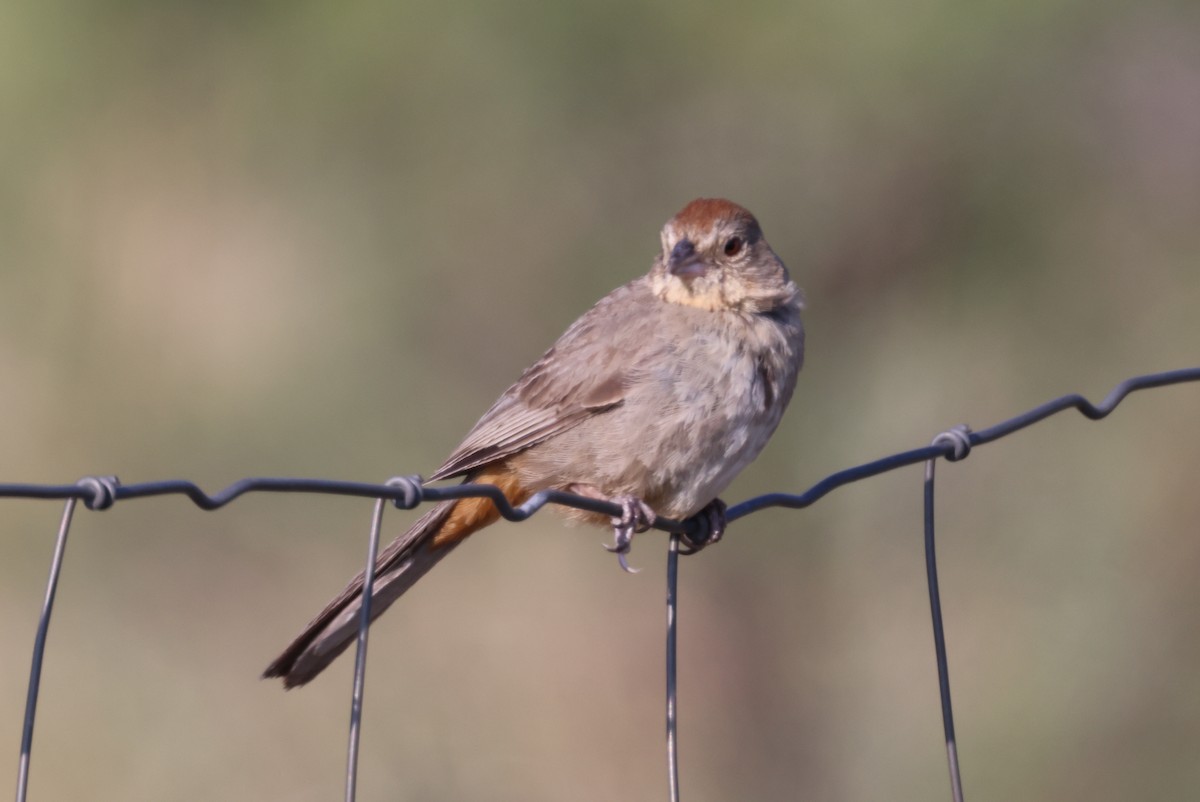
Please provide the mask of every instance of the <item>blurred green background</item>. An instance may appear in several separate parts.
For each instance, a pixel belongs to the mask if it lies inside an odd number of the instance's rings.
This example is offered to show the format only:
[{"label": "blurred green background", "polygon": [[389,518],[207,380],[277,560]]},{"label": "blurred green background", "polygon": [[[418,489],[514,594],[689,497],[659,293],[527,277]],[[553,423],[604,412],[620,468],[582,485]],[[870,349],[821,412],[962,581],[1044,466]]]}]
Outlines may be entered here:
[{"label": "blurred green background", "polygon": [[[15,3],[0,12],[0,445],[4,481],[62,482],[112,472],[128,482],[187,477],[213,490],[249,474],[373,480],[435,468],[498,393],[597,297],[648,268],[662,223],[695,195],[727,196],[751,208],[808,297],[809,356],[793,406],[771,446],[725,496],[802,490],[832,471],[916,445],[960,421],[983,427],[1068,391],[1099,398],[1125,376],[1200,364],[1200,7],[1190,2],[1008,2],[488,3]],[[1102,424],[1065,414],[941,468],[938,499],[943,591],[966,791],[972,800],[1181,799],[1200,790],[1200,492],[1200,386],[1137,394]],[[360,564],[371,503],[337,498],[252,496],[212,514],[172,497],[77,514],[51,637],[34,755],[31,799],[340,799],[351,660],[297,693],[256,679],[265,664]],[[722,545],[682,564],[681,659],[682,786],[687,800],[922,800],[948,798],[921,554],[920,470],[914,467],[838,491],[807,512],[768,511],[738,523]],[[371,645],[360,800],[662,800],[663,537],[639,540],[631,578],[599,546],[605,535],[545,516],[481,534],[379,622]],[[0,786],[14,782],[30,647],[60,506],[54,502],[0,503]],[[390,512],[384,522],[393,533],[413,514]]]}]

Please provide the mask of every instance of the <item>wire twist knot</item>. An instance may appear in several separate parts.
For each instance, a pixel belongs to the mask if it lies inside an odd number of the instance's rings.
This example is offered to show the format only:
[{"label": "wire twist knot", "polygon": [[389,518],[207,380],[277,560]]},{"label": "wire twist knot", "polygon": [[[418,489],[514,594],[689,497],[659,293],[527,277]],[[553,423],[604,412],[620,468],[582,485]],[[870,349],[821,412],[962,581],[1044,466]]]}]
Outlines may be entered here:
[{"label": "wire twist knot", "polygon": [[79,480],[76,485],[89,491],[91,495],[83,499],[85,505],[89,510],[98,511],[107,509],[114,505],[119,479],[115,476],[88,476]]},{"label": "wire twist knot", "polygon": [[932,440],[931,445],[937,446],[942,445],[949,445],[953,446],[953,451],[944,455],[945,459],[952,462],[961,460],[970,454],[972,445],[970,441],[971,430],[967,424],[961,424],[939,434]]},{"label": "wire twist knot", "polygon": [[422,479],[419,475],[393,477],[386,482],[385,486],[402,488],[404,497],[394,499],[393,502],[398,509],[413,509],[423,501],[424,496]]}]

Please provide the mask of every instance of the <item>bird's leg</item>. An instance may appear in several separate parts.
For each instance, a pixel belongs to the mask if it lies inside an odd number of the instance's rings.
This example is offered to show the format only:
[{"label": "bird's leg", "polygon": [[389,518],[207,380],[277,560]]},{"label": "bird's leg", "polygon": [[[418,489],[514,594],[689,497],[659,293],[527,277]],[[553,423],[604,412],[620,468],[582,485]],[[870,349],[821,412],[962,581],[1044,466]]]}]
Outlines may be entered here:
[{"label": "bird's leg", "polygon": [[627,556],[631,550],[633,535],[648,531],[658,515],[644,500],[632,495],[626,495],[615,497],[608,497],[590,485],[574,484],[567,487],[566,490],[591,498],[607,501],[620,505],[622,511],[620,516],[611,518],[615,540],[612,545],[604,544],[605,549],[617,554],[620,566],[628,573],[637,573],[640,569],[631,568],[628,563]]},{"label": "bird's leg", "polygon": [[704,529],[695,535],[683,534],[682,538],[686,546],[685,554],[693,554],[705,547],[719,542],[724,534],[727,525],[726,514],[727,505],[719,498],[711,501],[695,516],[697,521],[703,524]]}]

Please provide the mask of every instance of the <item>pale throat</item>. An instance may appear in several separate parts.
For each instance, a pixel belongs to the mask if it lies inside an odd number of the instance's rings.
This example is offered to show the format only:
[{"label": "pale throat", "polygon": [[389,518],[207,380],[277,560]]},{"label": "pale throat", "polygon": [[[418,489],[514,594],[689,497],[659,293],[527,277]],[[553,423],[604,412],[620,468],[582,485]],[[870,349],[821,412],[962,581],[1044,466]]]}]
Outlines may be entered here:
[{"label": "pale throat", "polygon": [[671,276],[659,274],[654,276],[651,283],[651,289],[656,296],[668,302],[703,309],[707,311],[714,311],[733,308],[732,304],[725,298],[722,286],[718,284],[707,284],[703,290],[698,292],[692,290],[681,280]]},{"label": "pale throat", "polygon": [[796,300],[800,292],[790,280],[783,285],[755,291],[741,283],[718,282],[705,284],[702,288],[692,288],[678,278],[658,273],[651,278],[651,289],[656,296],[668,302],[710,311],[728,310],[753,313],[769,311]]}]

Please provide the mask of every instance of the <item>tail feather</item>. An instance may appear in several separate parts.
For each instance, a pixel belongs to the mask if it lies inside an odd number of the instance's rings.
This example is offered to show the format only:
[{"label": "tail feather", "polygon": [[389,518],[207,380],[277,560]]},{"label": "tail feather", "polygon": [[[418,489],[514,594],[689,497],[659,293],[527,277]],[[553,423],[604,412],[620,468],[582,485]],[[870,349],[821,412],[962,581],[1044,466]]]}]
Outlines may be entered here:
[{"label": "tail feather", "polygon": [[[304,685],[320,673],[356,639],[365,573],[361,571],[305,628],[302,632],[264,671],[263,678],[282,678],[285,689]],[[377,558],[371,609],[372,622],[419,579],[447,555],[461,539],[435,545],[432,541],[449,518],[456,502],[442,502],[424,515],[402,536],[388,546]]]},{"label": "tail feather", "polygon": [[[441,502],[416,521],[408,531],[386,547],[377,557],[371,609],[371,621],[375,619],[467,536],[499,519],[500,513],[492,501],[484,497],[470,497],[458,500]],[[280,677],[286,688],[298,687],[313,679],[355,640],[359,620],[365,572],[360,572],[305,628],[302,632],[264,671],[263,678]],[[520,485],[516,475],[503,460],[471,473],[466,480],[495,484],[513,503],[520,504],[529,497],[529,491]]]}]

